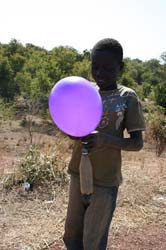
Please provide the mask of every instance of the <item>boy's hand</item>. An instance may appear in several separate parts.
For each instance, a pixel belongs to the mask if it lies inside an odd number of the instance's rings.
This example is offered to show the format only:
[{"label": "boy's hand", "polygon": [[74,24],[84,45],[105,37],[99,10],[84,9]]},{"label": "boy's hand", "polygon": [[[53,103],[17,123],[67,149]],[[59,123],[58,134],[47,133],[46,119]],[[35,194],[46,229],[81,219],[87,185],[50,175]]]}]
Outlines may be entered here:
[{"label": "boy's hand", "polygon": [[99,140],[99,135],[98,131],[95,131],[93,132],[87,136],[81,138],[82,143],[84,147],[89,151],[87,152],[91,152],[97,145]]},{"label": "boy's hand", "polygon": [[68,137],[73,140],[77,140],[81,139],[81,137],[77,137],[73,136],[67,134]]}]

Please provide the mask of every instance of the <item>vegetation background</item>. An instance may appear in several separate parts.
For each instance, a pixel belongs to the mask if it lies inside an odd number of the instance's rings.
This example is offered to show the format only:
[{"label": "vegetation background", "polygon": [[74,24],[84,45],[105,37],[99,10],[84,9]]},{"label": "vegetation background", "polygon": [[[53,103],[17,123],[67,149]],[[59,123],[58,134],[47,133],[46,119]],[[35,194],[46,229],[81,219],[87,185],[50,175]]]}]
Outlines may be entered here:
[{"label": "vegetation background", "polygon": [[[68,176],[66,172],[72,149],[73,142],[58,130],[51,120],[48,111],[48,96],[55,83],[66,76],[77,75],[93,81],[90,72],[90,51],[86,50],[81,53],[71,47],[56,47],[49,51],[33,44],[22,45],[19,41],[13,39],[7,44],[0,44],[0,152],[1,156],[0,169],[0,186],[1,190],[0,203],[0,222],[2,226],[0,230],[0,249],[5,250],[16,249],[20,250],[29,249],[63,249],[62,238],[63,227],[67,204],[68,184]],[[166,52],[162,52],[160,59],[152,59],[144,62],[138,59],[124,58],[125,68],[118,82],[134,89],[141,100],[148,130],[144,133],[145,147],[139,153],[123,152],[123,161],[124,183],[119,196],[118,206],[114,221],[110,240],[112,244],[112,250],[135,250],[166,250],[165,240],[166,228],[166,177],[165,151],[166,141]]]}]

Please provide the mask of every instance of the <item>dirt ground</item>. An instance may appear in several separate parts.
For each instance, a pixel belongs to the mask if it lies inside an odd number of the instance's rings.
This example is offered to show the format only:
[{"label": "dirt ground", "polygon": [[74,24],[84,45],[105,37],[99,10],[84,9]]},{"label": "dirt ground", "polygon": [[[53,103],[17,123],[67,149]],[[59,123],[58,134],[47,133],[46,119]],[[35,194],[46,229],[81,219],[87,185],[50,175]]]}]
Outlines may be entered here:
[{"label": "dirt ground", "polygon": [[[39,250],[43,249],[58,250],[64,250],[62,238],[68,198],[68,184],[64,187],[56,186],[52,186],[48,189],[44,188],[37,188],[32,192],[27,192],[23,190],[22,186],[13,187],[11,191],[7,191],[3,188],[3,184],[9,174],[16,171],[16,167],[26,151],[29,144],[29,135],[27,129],[19,126],[19,122],[12,121],[1,123],[0,132],[0,153],[1,157],[0,166],[0,186],[1,190],[0,195],[0,250]],[[155,153],[154,146],[145,142],[145,148],[139,152],[123,152],[123,183],[120,188],[117,205],[110,231],[108,245],[109,250],[166,250],[166,157],[165,153],[158,158]],[[40,145],[43,152],[54,150],[58,150],[59,157],[66,163],[69,161],[71,151],[68,140],[63,138],[63,140],[59,139],[59,135],[49,135],[41,132],[33,132],[33,140]]]}]

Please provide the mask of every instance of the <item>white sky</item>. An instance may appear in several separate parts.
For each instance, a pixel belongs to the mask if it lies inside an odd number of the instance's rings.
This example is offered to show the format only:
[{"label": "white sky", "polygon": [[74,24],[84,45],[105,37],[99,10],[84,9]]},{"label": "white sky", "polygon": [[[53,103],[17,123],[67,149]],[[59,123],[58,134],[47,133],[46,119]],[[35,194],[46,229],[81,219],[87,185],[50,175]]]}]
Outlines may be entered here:
[{"label": "white sky", "polygon": [[91,49],[96,42],[103,38],[109,37],[117,39],[123,46],[125,57],[138,58],[142,60],[148,60],[152,58],[159,59],[162,52],[166,51],[166,0],[0,0],[0,43],[9,43],[12,38],[19,40],[22,44],[29,43],[43,47],[49,50],[60,45],[67,46],[71,46],[81,52],[86,49]]}]

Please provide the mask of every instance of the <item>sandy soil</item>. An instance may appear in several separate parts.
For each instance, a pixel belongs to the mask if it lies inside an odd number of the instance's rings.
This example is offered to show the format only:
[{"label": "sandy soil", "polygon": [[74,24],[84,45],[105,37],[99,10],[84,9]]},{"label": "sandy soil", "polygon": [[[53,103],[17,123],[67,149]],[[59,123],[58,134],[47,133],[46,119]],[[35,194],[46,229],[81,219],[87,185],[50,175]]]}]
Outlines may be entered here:
[{"label": "sandy soil", "polygon": [[[31,192],[24,191],[21,186],[13,187],[11,192],[4,190],[3,186],[6,176],[15,171],[20,160],[26,151],[29,144],[29,135],[26,129],[20,127],[18,122],[13,122],[1,124],[0,133],[0,153],[1,157],[0,166],[0,186],[1,190],[0,197],[0,250],[37,250],[42,249],[59,250],[65,249],[63,245],[62,238],[65,217],[66,213],[68,196],[68,184],[64,187],[52,186],[48,189],[44,188],[38,188]],[[154,147],[146,143],[144,149],[137,153],[123,152],[123,172],[124,180],[119,192],[117,208],[114,217],[110,231],[108,249],[113,250],[166,250],[166,157],[164,153],[159,159],[155,153]],[[64,163],[68,162],[70,157],[71,149],[70,143],[65,139],[61,140],[55,135],[49,135],[39,132],[33,132],[33,140],[41,146],[41,150],[44,152],[58,149],[58,153],[63,156]]]}]

